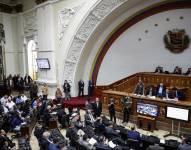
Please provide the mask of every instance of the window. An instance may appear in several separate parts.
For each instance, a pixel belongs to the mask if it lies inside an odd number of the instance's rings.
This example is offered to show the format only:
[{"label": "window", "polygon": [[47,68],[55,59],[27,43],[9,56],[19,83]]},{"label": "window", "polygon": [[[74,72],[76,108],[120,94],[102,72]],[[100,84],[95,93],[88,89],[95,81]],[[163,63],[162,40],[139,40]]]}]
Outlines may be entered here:
[{"label": "window", "polygon": [[36,80],[37,78],[37,66],[36,61],[37,55],[36,42],[35,44],[34,40],[30,40],[28,43],[27,47],[28,55],[28,68],[29,74],[33,80]]}]

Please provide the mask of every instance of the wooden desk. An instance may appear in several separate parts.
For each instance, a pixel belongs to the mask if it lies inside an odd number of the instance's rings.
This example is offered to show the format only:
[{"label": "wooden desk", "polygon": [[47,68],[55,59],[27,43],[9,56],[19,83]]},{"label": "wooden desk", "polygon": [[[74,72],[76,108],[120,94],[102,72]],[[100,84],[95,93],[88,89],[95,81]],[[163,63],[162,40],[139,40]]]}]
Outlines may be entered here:
[{"label": "wooden desk", "polygon": [[139,78],[141,78],[146,88],[151,85],[155,86],[156,87],[159,83],[163,83],[166,87],[177,87],[178,89],[182,89],[185,94],[186,97],[185,97],[187,101],[191,101],[191,77],[189,76],[182,75],[168,74],[155,73],[147,72],[141,72],[134,74],[125,78],[115,82],[109,85],[97,86],[95,87],[94,92],[95,95],[102,95],[102,92],[106,90],[120,91],[125,92],[131,93],[134,91],[135,87],[135,86],[138,82]]},{"label": "wooden desk", "polygon": [[156,119],[151,117],[139,115],[137,117],[137,126],[140,128],[147,130],[147,131],[151,131],[156,130]]},{"label": "wooden desk", "polygon": [[[158,115],[156,118],[156,125],[158,129],[164,129],[169,130],[171,123],[171,119],[166,118],[165,116],[166,112],[166,108],[167,106],[171,106],[183,108],[191,108],[191,102],[189,101],[173,101],[165,100],[158,98],[154,98],[152,99],[148,97],[144,96],[138,96],[131,93],[117,91],[107,90],[105,92],[104,90],[102,96],[103,110],[104,108],[106,113],[108,109],[109,98],[112,97],[115,99],[115,106],[118,116],[118,117],[122,118],[122,109],[123,107],[121,103],[121,98],[124,96],[130,96],[132,99],[132,105],[130,117],[130,121],[134,122],[135,124],[137,121],[137,119],[138,115],[136,111],[137,109],[137,103],[139,102],[157,105],[158,107]],[[182,127],[187,128],[186,130],[190,130],[191,132],[191,123],[187,123],[183,122],[182,125]]]}]

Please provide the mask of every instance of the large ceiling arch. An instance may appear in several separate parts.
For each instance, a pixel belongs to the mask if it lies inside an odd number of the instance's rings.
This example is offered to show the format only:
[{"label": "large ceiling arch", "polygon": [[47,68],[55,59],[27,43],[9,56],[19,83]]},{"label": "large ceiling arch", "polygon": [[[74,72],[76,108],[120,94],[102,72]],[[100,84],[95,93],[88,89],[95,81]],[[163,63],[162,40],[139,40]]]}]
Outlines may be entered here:
[{"label": "large ceiling arch", "polygon": [[124,32],[129,28],[140,21],[148,17],[158,13],[170,10],[177,9],[191,8],[191,1],[185,0],[181,1],[170,1],[166,3],[158,3],[158,4],[148,8],[149,9],[145,9],[142,11],[137,12],[131,19],[127,20],[119,26],[118,27],[110,36],[104,43],[102,47],[100,49],[99,53],[95,59],[95,63],[93,67],[92,65],[93,71],[92,72],[91,79],[93,80],[94,84],[96,84],[98,73],[103,59],[110,47],[120,35]]},{"label": "large ceiling arch", "polygon": [[[100,2],[98,3],[92,8],[91,9],[83,20],[71,42],[70,46],[69,46],[66,59],[64,63],[63,78],[69,80],[69,81],[72,85],[73,90],[72,88],[73,93],[71,94],[75,95],[77,91],[77,90],[75,82],[79,80],[84,74],[88,74],[83,70],[85,70],[84,64],[88,62],[83,60],[89,57],[87,53],[86,53],[88,48],[92,51],[91,47],[92,48],[95,41],[94,38],[97,33],[95,32],[100,26],[104,21],[107,21],[108,16],[112,16],[116,17],[113,19],[115,19],[121,15],[122,15],[122,10],[120,15],[115,12],[120,11],[121,7],[122,9],[126,9],[123,13],[129,9],[138,6],[140,10],[139,13],[143,12],[142,8],[138,5],[143,5],[143,8],[146,7],[150,9],[152,5],[153,6],[165,4],[169,2],[169,0],[152,1],[152,0],[143,1],[139,0],[100,0]],[[107,47],[104,49],[109,49],[107,48],[108,44],[108,41],[106,37],[105,40],[104,45],[101,49],[100,53],[96,56],[94,54],[95,62],[95,66],[93,63],[93,67],[88,70],[93,70],[93,72],[89,72],[87,73],[92,77],[89,79],[93,79],[94,83],[96,83],[98,71],[99,71],[99,67],[103,58],[104,54],[103,47]],[[173,3],[178,0],[172,0],[170,3]],[[113,35],[113,31],[109,31],[112,32],[109,34]],[[91,46],[87,48],[87,45],[91,45]],[[134,15],[136,14],[137,16],[137,12],[135,12]],[[119,27],[119,28],[123,26],[123,24]]]},{"label": "large ceiling arch", "polygon": [[[64,76],[63,74],[64,79],[66,79],[73,85],[72,88],[75,89],[74,79],[77,65],[80,58],[80,56],[87,41],[93,31],[100,22],[109,14],[117,8],[124,3],[128,1],[129,0],[100,0],[100,2],[89,11],[89,13],[81,25],[78,29],[72,41],[68,51],[66,59],[64,65]],[[74,91],[76,90],[71,90]]]}]

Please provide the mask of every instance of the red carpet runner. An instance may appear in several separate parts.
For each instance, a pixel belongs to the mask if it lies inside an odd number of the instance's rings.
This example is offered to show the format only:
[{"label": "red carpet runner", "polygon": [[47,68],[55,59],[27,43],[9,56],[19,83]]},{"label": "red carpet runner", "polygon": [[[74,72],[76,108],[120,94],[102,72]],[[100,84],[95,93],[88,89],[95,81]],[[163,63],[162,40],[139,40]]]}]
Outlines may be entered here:
[{"label": "red carpet runner", "polygon": [[[83,108],[85,107],[85,103],[87,99],[87,97],[85,96],[83,97],[73,97],[69,100],[64,100],[63,105],[65,108],[70,107],[74,108],[78,107]],[[90,99],[91,102],[95,100],[95,97],[93,97],[91,98]]]}]

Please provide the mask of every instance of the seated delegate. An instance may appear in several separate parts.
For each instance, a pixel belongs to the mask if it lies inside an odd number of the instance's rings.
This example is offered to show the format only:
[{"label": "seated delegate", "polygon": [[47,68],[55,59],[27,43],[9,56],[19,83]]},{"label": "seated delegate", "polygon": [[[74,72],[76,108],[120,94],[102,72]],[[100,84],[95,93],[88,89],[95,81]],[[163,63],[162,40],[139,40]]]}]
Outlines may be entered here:
[{"label": "seated delegate", "polygon": [[162,84],[164,83],[161,83],[157,86],[156,91],[156,96],[160,98],[161,98],[165,97],[166,87]]},{"label": "seated delegate", "polygon": [[157,66],[154,72],[155,73],[163,73],[163,67],[159,66]]},{"label": "seated delegate", "polygon": [[188,68],[188,69],[184,75],[191,76],[191,68]]},{"label": "seated delegate", "polygon": [[146,96],[150,97],[155,96],[156,96],[156,90],[154,86],[152,85],[148,87],[146,91]]},{"label": "seated delegate", "polygon": [[182,69],[178,66],[176,66],[173,72],[173,74],[182,74]]},{"label": "seated delegate", "polygon": [[136,86],[134,92],[134,94],[140,95],[144,95],[144,84],[140,78],[139,81]]}]

